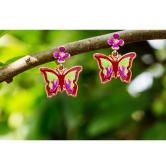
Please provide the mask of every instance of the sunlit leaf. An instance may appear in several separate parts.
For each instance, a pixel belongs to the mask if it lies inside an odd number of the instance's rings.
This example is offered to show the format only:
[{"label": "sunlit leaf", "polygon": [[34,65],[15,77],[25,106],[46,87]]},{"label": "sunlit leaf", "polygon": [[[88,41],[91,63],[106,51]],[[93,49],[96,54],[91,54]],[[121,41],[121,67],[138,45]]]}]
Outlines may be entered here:
[{"label": "sunlit leaf", "polygon": [[5,34],[9,32],[9,30],[0,30],[0,38],[5,35]]},{"label": "sunlit leaf", "polygon": [[165,113],[165,102],[161,99],[163,98],[159,99],[156,99],[152,104],[152,109],[153,113],[157,116],[160,116]]},{"label": "sunlit leaf", "polygon": [[3,85],[4,84],[0,83],[0,91],[1,89]]}]

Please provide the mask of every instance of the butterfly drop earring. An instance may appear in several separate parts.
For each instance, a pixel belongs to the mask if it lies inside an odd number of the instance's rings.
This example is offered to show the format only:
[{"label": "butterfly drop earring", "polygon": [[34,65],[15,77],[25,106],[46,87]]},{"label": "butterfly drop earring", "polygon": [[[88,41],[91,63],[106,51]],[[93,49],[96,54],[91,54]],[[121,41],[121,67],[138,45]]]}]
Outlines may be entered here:
[{"label": "butterfly drop earring", "polygon": [[57,52],[57,51],[53,53],[54,58],[56,58],[59,64],[57,68],[54,70],[51,69],[46,67],[41,67],[40,70],[44,77],[44,79],[46,83],[45,87],[46,93],[49,98],[57,94],[58,91],[63,92],[65,89],[68,96],[76,97],[78,88],[77,82],[78,80],[79,74],[82,70],[83,69],[82,66],[75,66],[69,69],[66,68],[61,64],[65,62],[65,59],[69,59],[70,58],[70,54],[66,52],[66,50],[64,46],[60,46],[62,47],[59,47],[59,52]]},{"label": "butterfly drop earring", "polygon": [[131,52],[121,56],[117,51],[119,48],[119,46],[123,46],[124,45],[124,41],[121,39],[119,39],[119,35],[120,34],[117,33],[113,34],[113,38],[109,38],[107,42],[108,42],[108,44],[112,46],[113,52],[112,51],[111,55],[107,56],[103,54],[97,53],[93,54],[95,60],[96,59],[100,70],[99,74],[101,81],[101,83],[105,83],[109,81],[114,77],[115,78],[120,77],[121,81],[123,82],[130,83],[131,76],[132,74],[131,69],[133,60],[136,56],[136,54],[135,52]]}]

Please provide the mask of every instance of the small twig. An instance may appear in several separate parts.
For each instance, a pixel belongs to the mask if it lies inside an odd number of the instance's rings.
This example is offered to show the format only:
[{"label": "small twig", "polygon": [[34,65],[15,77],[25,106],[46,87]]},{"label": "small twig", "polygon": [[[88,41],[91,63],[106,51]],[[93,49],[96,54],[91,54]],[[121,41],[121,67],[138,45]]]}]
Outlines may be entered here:
[{"label": "small twig", "polygon": [[[8,82],[10,82],[6,80],[10,80],[15,76],[27,70],[42,64],[56,60],[53,57],[53,52],[58,50],[58,47],[54,47],[49,49],[28,55],[27,55],[20,59],[2,68],[0,68],[0,83],[4,81]],[[106,48],[110,47],[107,43],[108,38],[112,37],[113,33],[112,33],[104,35],[90,38],[70,43],[64,45],[67,50],[71,55],[72,56],[83,53]],[[131,30],[127,31],[119,31],[118,33],[120,34],[120,38],[124,40],[126,44],[143,41],[149,40],[160,39],[166,39],[166,30]]]}]

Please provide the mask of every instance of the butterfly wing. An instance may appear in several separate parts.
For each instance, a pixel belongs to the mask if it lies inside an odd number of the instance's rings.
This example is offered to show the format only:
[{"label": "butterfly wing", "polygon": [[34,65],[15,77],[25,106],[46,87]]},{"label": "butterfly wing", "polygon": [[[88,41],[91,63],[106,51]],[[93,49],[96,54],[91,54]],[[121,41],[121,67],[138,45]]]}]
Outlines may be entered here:
[{"label": "butterfly wing", "polygon": [[131,78],[132,73],[131,70],[133,60],[136,56],[136,53],[132,52],[131,52],[129,53],[128,53],[122,56],[118,62],[118,70],[120,77],[121,81],[129,83]]},{"label": "butterfly wing", "polygon": [[67,95],[69,95],[75,97],[76,97],[77,93],[78,86],[77,83],[79,75],[79,74],[82,70],[82,66],[76,66],[74,67],[73,67],[66,71],[64,78],[64,83],[66,90]]},{"label": "butterfly wing", "polygon": [[114,63],[113,59],[112,59],[109,57],[103,54],[96,53],[95,55],[94,53],[94,58],[97,60],[98,64],[98,65],[100,69],[99,75],[102,83],[105,83],[111,80],[112,76],[111,78],[113,71],[113,67]]},{"label": "butterfly wing", "polygon": [[46,87],[45,85],[46,92],[48,97],[52,97],[52,96],[57,94],[58,86],[59,86],[59,82],[58,73],[55,71],[49,68],[43,67],[41,68],[40,69],[40,70],[44,77],[45,83],[46,81]]}]

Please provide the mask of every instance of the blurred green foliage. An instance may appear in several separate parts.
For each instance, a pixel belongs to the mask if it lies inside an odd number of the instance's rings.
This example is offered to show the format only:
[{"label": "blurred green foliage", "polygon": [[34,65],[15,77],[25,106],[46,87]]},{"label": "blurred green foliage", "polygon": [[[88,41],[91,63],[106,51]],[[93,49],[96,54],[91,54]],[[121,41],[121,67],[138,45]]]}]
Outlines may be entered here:
[{"label": "blurred green foliage", "polygon": [[[49,99],[47,98],[45,90],[45,83],[42,75],[39,71],[39,66],[24,72],[15,77],[12,83],[8,84],[4,82],[0,84],[0,139],[8,139],[49,140],[139,140],[149,140],[166,139],[166,77],[165,73],[166,67],[166,41],[163,48],[159,49],[155,49],[146,41],[123,45],[118,52],[123,55],[128,52],[136,52],[137,56],[134,60],[132,68],[132,81],[141,74],[146,72],[151,73],[152,85],[134,95],[129,90],[129,85],[120,81],[120,79],[113,79],[109,82],[103,85],[101,84],[99,76],[99,69],[96,60],[93,59],[93,54],[99,52],[108,55],[112,52],[111,48],[93,51],[72,57],[65,62],[65,67],[70,68],[76,65],[83,65],[83,70],[80,74],[78,82],[79,87],[77,97],[74,98],[67,96],[65,92],[59,93],[55,96]],[[113,32],[118,30],[14,30],[6,31],[0,30],[0,68],[27,54],[40,51],[55,46],[60,46],[64,44],[91,37]],[[57,64],[54,62],[50,62],[40,66],[56,68]],[[134,86],[137,90],[141,85],[138,81]]]}]

